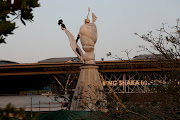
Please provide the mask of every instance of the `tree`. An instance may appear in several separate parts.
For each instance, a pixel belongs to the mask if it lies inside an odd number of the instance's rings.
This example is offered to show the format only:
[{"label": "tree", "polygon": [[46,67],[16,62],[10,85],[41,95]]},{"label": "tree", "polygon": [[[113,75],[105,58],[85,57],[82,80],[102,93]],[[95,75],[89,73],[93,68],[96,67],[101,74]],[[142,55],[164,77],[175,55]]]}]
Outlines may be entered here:
[{"label": "tree", "polygon": [[166,60],[176,60],[180,58],[180,25],[180,19],[177,19],[177,21],[176,25],[172,27],[167,27],[171,29],[168,31],[166,26],[165,25],[167,24],[162,24],[162,28],[159,29],[159,35],[156,37],[153,36],[152,31],[151,31],[146,35],[140,35],[136,33],[135,34],[137,35],[145,41],[151,44],[151,47],[155,50],[153,51],[149,49],[145,46],[140,46],[140,48],[144,48],[142,49],[146,50],[152,54],[155,55],[154,51],[155,52],[158,52],[163,55]]},{"label": "tree", "polygon": [[[134,102],[129,94],[127,96],[127,94],[123,96],[119,96],[124,104],[125,104],[126,108],[129,109],[135,113],[140,114],[137,116],[132,115],[134,114],[128,114],[121,112],[121,114],[118,114],[118,111],[114,108],[112,108],[118,106],[116,105],[110,105],[111,107],[111,111],[112,111],[117,115],[115,116],[121,115],[120,119],[121,118],[124,117],[125,119],[129,118],[144,119],[180,119],[180,97],[179,99],[180,93],[180,19],[177,19],[176,22],[175,26],[170,27],[166,24],[162,24],[162,27],[157,31],[159,35],[155,36],[152,31],[148,32],[147,34],[141,35],[134,33],[143,40],[149,43],[150,47],[149,46],[141,45],[139,46],[143,52],[145,51],[149,53],[152,57],[154,59],[149,59],[150,63],[150,65],[155,66],[160,69],[161,69],[161,72],[152,75],[145,75],[143,74],[145,73],[136,71],[133,65],[131,65],[131,61],[128,55],[130,53],[127,51],[125,51],[127,54],[129,60],[125,60],[125,62],[128,62],[128,67],[138,76],[143,80],[147,81],[150,85],[149,91],[153,94],[149,94],[148,98],[153,95],[154,99],[153,99],[148,102],[143,102],[138,101]],[[123,60],[117,56],[113,56],[111,52],[110,52],[106,55],[109,57],[121,60]],[[143,98],[144,96],[141,94],[136,94],[136,98],[137,97]],[[154,81],[154,80],[158,80],[154,83],[157,85],[153,85]],[[161,63],[158,65],[155,63],[156,62]],[[113,103],[117,105],[117,102]],[[140,118],[141,116],[142,114],[142,118]]]},{"label": "tree", "polygon": [[[6,43],[5,40],[8,35],[13,34],[13,32],[17,27],[14,21],[16,19],[20,19],[23,24],[26,25],[25,21],[29,21],[32,22],[34,17],[32,12],[34,8],[38,7],[41,5],[38,2],[38,0],[14,0],[14,1],[13,5],[11,2],[13,1],[9,0],[0,0],[0,32],[0,43]],[[10,18],[15,17],[12,19]]]},{"label": "tree", "polygon": [[155,101],[153,105],[146,107],[147,109],[146,110],[150,111],[155,114],[159,116],[160,116],[161,119],[180,119],[180,114],[179,116],[180,110],[180,97],[179,99],[180,93],[180,19],[176,19],[176,25],[172,27],[167,27],[166,24],[162,24],[162,27],[158,30],[159,34],[156,38],[155,38],[151,30],[148,34],[144,35],[140,35],[136,33],[135,34],[145,41],[149,43],[152,47],[150,48],[146,46],[142,45],[140,47],[143,51],[147,51],[153,55],[156,59],[162,63],[161,67],[160,67],[165,76],[164,80],[167,82],[163,83],[158,83],[158,85],[159,86],[155,87],[155,91],[161,95],[157,97],[157,100],[159,99],[160,101]]}]

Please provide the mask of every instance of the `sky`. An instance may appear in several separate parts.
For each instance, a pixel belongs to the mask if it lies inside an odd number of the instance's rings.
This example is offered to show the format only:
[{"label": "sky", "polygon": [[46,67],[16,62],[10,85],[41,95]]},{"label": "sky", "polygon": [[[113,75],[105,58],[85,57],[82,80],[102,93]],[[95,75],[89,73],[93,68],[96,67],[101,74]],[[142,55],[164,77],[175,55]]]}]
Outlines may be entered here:
[{"label": "sky", "polygon": [[[176,24],[176,19],[180,17],[180,0],[52,0],[38,0],[42,7],[35,8],[33,12],[34,16],[34,22],[26,22],[27,24],[25,27],[18,18],[15,21],[18,27],[13,33],[13,35],[9,35],[6,40],[7,44],[0,44],[0,60],[6,60],[13,61],[21,63],[34,63],[46,59],[50,58],[71,57],[76,57],[70,46],[69,41],[66,35],[57,24],[59,19],[63,19],[64,23],[69,31],[73,34],[76,39],[79,31],[80,26],[84,24],[84,20],[87,16],[89,6],[91,10],[90,17],[91,20],[91,13],[94,12],[97,17],[96,23],[98,32],[98,39],[95,48],[96,60],[99,61],[102,57],[105,60],[109,60],[113,59],[108,57],[105,55],[109,52],[120,57],[121,58],[126,59],[126,53],[122,51],[128,50],[131,51],[129,56],[131,57],[142,54],[138,52],[139,50],[138,45],[144,45],[149,46],[149,44],[145,42],[133,33],[137,33],[141,35],[149,32],[147,31],[152,31],[156,33],[163,23],[168,23],[169,26],[172,26]],[[80,41],[78,42],[79,46],[81,46]]]}]

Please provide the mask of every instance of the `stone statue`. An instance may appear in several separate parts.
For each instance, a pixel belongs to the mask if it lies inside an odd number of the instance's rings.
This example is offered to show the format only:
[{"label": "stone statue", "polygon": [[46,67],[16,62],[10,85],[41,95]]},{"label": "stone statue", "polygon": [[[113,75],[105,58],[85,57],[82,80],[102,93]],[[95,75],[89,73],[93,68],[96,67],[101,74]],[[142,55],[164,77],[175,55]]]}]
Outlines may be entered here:
[{"label": "stone statue", "polygon": [[[61,25],[62,30],[64,30],[66,34],[67,35],[70,42],[71,47],[75,53],[81,60],[83,63],[88,64],[95,64],[95,60],[94,45],[96,44],[97,38],[97,29],[95,24],[93,23],[96,22],[97,17],[96,17],[94,13],[92,13],[92,18],[93,20],[91,24],[90,21],[88,17],[89,15],[90,9],[89,9],[87,18],[85,20],[85,24],[80,27],[80,29],[77,39],[75,40],[73,35],[66,29],[65,25],[64,25],[62,20],[59,20],[59,25]],[[85,54],[82,53],[82,51],[77,44],[79,37],[82,45],[82,47],[85,52]]]},{"label": "stone statue", "polygon": [[[81,69],[77,84],[74,93],[73,98],[77,98],[76,99],[72,99],[71,110],[80,111],[84,110],[87,111],[98,111],[100,110],[104,112],[107,110],[104,108],[105,102],[106,104],[105,98],[106,98],[104,93],[103,92],[103,86],[99,76],[98,68],[100,68],[96,65],[94,65],[95,63],[95,58],[94,47],[97,41],[97,29],[95,23],[97,18],[93,12],[92,15],[92,20],[91,24],[90,21],[88,17],[90,12],[90,9],[89,9],[87,17],[85,20],[85,24],[80,27],[79,33],[76,40],[75,40],[73,35],[68,31],[62,20],[59,20],[59,25],[61,25],[62,30],[64,30],[69,39],[70,45],[75,54],[80,58],[82,62],[86,64],[86,65],[81,66],[80,69]],[[79,47],[77,43],[79,39],[82,45],[82,49],[85,51],[84,55],[82,51]],[[96,105],[97,101],[101,101],[99,106]]]}]

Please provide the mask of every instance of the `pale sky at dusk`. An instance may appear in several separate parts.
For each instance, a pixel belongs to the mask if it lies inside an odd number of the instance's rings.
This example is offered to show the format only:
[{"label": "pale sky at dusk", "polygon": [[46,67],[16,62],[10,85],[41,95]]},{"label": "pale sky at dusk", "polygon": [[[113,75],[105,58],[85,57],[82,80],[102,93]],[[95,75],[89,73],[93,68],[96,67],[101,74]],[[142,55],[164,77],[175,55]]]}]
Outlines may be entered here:
[{"label": "pale sky at dusk", "polygon": [[[145,44],[141,39],[137,37],[134,33],[145,34],[149,31],[156,31],[156,29],[160,28],[162,23],[168,23],[169,27],[176,24],[176,19],[180,17],[180,0],[40,0],[41,7],[34,9],[34,22],[25,22],[28,24],[25,26],[19,21],[21,20],[16,20],[18,28],[14,31],[14,35],[8,36],[6,40],[7,44],[0,44],[0,60],[8,60],[17,62],[22,63],[33,63],[44,59],[62,57],[76,57],[72,50],[69,44],[69,41],[65,33],[60,28],[57,23],[59,19],[63,19],[64,22],[67,28],[74,36],[76,38],[79,31],[80,26],[83,24],[88,12],[88,7],[90,7],[92,12],[96,13],[97,19],[96,23],[98,31],[98,40],[95,46],[96,61],[103,59],[107,60],[111,59],[106,57],[106,54],[109,52],[120,57],[126,58],[125,53],[121,52],[127,49],[132,49],[130,56],[132,57],[138,55],[138,45]],[[81,45],[79,40],[80,47]],[[91,14],[90,15],[91,20]]]}]

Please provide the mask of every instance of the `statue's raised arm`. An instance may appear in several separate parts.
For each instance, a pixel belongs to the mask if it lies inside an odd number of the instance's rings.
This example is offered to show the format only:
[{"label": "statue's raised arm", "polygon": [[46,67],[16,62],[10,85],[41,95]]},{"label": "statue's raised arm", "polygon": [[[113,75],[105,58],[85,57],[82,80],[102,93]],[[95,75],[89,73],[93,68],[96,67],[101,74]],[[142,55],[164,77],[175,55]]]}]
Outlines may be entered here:
[{"label": "statue's raised arm", "polygon": [[61,29],[65,31],[65,32],[68,37],[70,45],[72,49],[79,59],[84,63],[84,58],[83,60],[84,56],[83,58],[84,55],[82,51],[78,45],[77,45],[73,35],[68,31],[66,27],[63,23],[63,20],[59,20],[58,24],[61,25]]}]

